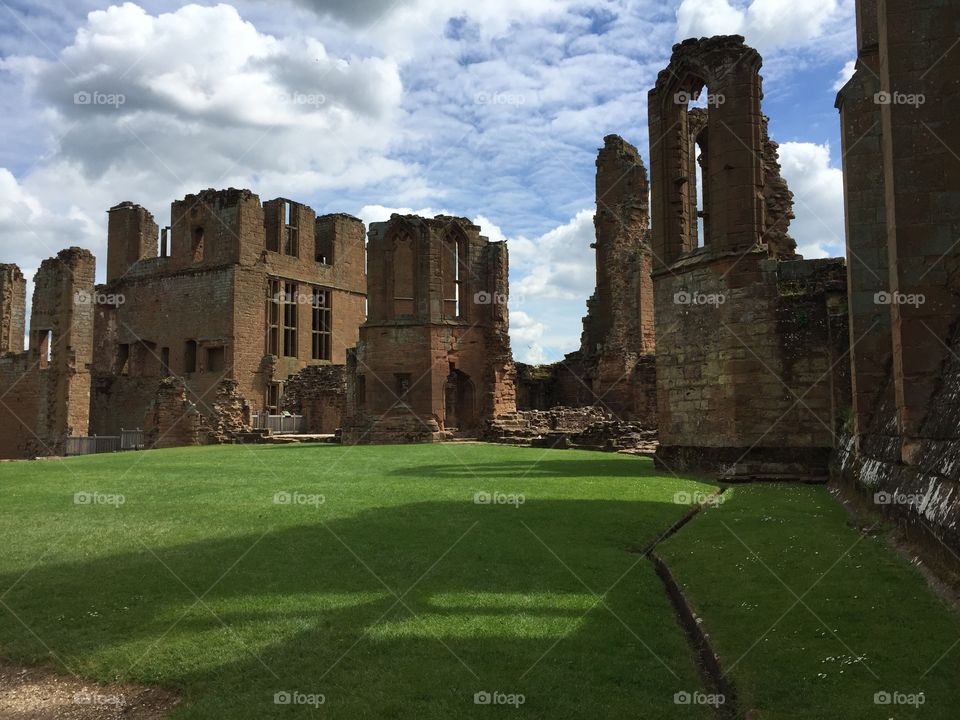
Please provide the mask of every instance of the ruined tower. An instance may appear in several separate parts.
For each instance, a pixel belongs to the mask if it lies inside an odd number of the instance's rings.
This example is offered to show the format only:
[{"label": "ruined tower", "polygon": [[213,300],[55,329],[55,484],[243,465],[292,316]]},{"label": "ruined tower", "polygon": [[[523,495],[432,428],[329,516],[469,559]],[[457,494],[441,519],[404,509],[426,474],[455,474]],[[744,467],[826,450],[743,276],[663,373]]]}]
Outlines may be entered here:
[{"label": "ruined tower", "polygon": [[506,243],[490,243],[468,219],[440,216],[432,219],[395,215],[388,222],[371,224],[369,235],[369,306],[367,322],[360,328],[360,343],[348,361],[348,416],[343,428],[344,443],[425,442],[442,440],[455,432],[475,432],[496,415],[515,410],[514,369],[508,334],[508,264]]},{"label": "ruined tower", "polygon": [[0,269],[0,356],[10,353],[20,353],[24,350],[25,325],[26,290],[26,281],[18,266],[11,264],[1,264]]},{"label": "ruined tower", "polygon": [[151,213],[144,208],[131,202],[127,201],[116,205],[108,211],[108,236],[107,281],[111,282],[122,278],[134,264],[142,260],[157,257],[157,242],[159,229]]},{"label": "ruined tower", "polygon": [[622,355],[627,363],[654,351],[653,290],[650,278],[651,256],[649,241],[649,214],[647,174],[637,149],[615,134],[606,137],[597,159],[595,228],[596,270],[597,281],[595,293],[588,301],[588,315],[584,320],[581,351],[588,354],[614,352]]},{"label": "ruined tower", "polygon": [[29,350],[0,358],[0,387],[6,388],[0,408],[0,457],[30,457],[63,453],[65,438],[74,435],[86,435],[88,431],[91,381],[90,366],[92,359],[94,300],[95,259],[89,251],[78,248],[70,248],[43,262],[36,275],[30,326]]},{"label": "ruined tower", "polygon": [[[659,463],[672,469],[719,470],[725,477],[826,475],[828,460],[847,409],[849,380],[843,361],[848,345],[845,306],[845,268],[843,260],[804,261],[796,256],[788,231],[793,199],[780,173],[776,147],[769,137],[762,109],[761,56],[738,35],[686,40],[674,47],[669,67],[662,71],[649,95],[656,342],[657,399],[660,440]],[[705,101],[706,108],[689,108],[694,100]]]}]

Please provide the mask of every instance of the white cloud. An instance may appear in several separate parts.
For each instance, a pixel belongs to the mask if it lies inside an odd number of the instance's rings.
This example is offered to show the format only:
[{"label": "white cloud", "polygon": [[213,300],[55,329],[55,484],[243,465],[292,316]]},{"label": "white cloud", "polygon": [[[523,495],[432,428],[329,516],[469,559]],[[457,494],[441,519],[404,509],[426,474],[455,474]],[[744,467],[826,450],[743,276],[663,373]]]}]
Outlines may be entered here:
[{"label": "white cloud", "polygon": [[523,311],[511,310],[510,315],[510,330],[511,342],[515,357],[518,361],[530,364],[540,364],[546,361],[546,354],[541,344],[546,330],[546,326]]},{"label": "white cloud", "polygon": [[838,77],[833,86],[833,90],[839,92],[854,75],[856,68],[856,60],[849,60],[841,70]]},{"label": "white cloud", "polygon": [[187,5],[174,12],[152,16],[132,2],[91,13],[56,61],[21,55],[0,60],[0,68],[18,75],[46,109],[44,117],[59,140],[54,161],[55,174],[73,166],[89,180],[108,187],[144,189],[143,175],[153,175],[156,192],[147,199],[162,198],[164,203],[202,187],[257,183],[257,190],[299,196],[325,186],[350,187],[409,174],[403,164],[387,158],[403,90],[395,61],[378,57],[332,56],[318,40],[294,36],[278,38],[260,32],[229,5],[210,7]]},{"label": "white cloud", "polygon": [[534,241],[521,244],[518,252],[512,252],[512,258],[525,273],[515,285],[517,292],[528,300],[583,300],[593,292],[595,281],[595,257],[590,245],[594,240],[595,234],[592,210],[582,210],[568,223],[550,231]]},{"label": "white cloud", "polygon": [[780,159],[783,174],[795,196],[794,210],[796,218],[791,224],[790,233],[798,242],[799,252],[807,258],[837,257],[845,255],[845,242],[842,235],[844,226],[843,179],[842,169],[830,165],[830,146],[812,143],[788,142],[780,145]]},{"label": "white cloud", "polygon": [[803,46],[819,39],[827,33],[831,24],[841,16],[847,19],[850,3],[836,0],[753,0],[747,4],[733,4],[728,0],[682,0],[677,12],[677,24],[678,38],[696,37],[723,34],[740,34],[746,36],[746,42],[762,51],[771,49]]}]

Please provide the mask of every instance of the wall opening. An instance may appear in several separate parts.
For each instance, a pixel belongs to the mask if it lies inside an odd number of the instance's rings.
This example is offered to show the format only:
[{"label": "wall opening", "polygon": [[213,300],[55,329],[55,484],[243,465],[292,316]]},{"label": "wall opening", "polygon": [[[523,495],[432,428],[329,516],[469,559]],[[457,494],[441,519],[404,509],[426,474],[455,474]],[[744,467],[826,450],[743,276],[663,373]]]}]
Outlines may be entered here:
[{"label": "wall opening", "polygon": [[393,267],[394,316],[412,316],[414,312],[414,287],[415,283],[414,258],[412,242],[408,236],[398,236],[394,242]]},{"label": "wall opening", "polygon": [[193,340],[188,340],[185,342],[184,357],[184,373],[194,373],[197,369],[197,359],[198,343]]},{"label": "wall opening", "polygon": [[274,279],[270,279],[268,283],[267,316],[267,353],[274,356],[279,356],[280,352],[280,333],[281,303],[281,289],[279,280]]},{"label": "wall opening", "polygon": [[170,364],[170,347],[163,347],[161,350],[161,371],[163,376],[167,377],[172,374]]},{"label": "wall opening", "polygon": [[195,264],[201,262],[204,258],[204,246],[205,242],[204,237],[204,227],[198,227],[193,230],[192,237],[192,260]]},{"label": "wall opening", "polygon": [[124,376],[129,374],[129,368],[130,348],[129,344],[117,344],[115,366],[115,374],[118,375]]},{"label": "wall opening", "polygon": [[266,408],[269,414],[279,414],[279,408],[281,392],[281,388],[279,383],[272,383],[267,386],[266,403]]},{"label": "wall opening", "polygon": [[312,360],[332,360],[332,322],[331,291],[315,287],[312,298]]},{"label": "wall opening", "polygon": [[53,357],[53,330],[43,330],[38,332],[39,364],[40,369],[46,369],[51,365]]},{"label": "wall opening", "polygon": [[284,238],[284,254],[289,256],[298,257],[299,234],[295,204],[289,201],[283,201],[284,225],[285,225]]},{"label": "wall opening", "polygon": [[220,346],[206,348],[206,370],[209,372],[217,372],[222,373],[225,369],[225,347]]},{"label": "wall opening", "polygon": [[395,393],[398,400],[405,400],[412,383],[412,375],[409,373],[396,373],[394,377]]},{"label": "wall opening", "polygon": [[364,375],[361,374],[356,376],[354,390],[354,401],[357,409],[364,408],[366,404],[366,380]]},{"label": "wall opening", "polygon": [[298,287],[296,283],[285,282],[283,297],[283,357],[298,358],[298,307],[297,303],[298,297]]}]

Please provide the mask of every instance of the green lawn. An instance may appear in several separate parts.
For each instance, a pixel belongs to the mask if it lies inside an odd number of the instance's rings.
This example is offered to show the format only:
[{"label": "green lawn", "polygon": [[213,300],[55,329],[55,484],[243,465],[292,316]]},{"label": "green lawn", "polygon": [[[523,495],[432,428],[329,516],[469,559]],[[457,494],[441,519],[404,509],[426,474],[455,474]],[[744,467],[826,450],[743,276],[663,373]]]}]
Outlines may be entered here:
[{"label": "green lawn", "polygon": [[[736,687],[741,710],[759,708],[765,720],[828,718],[918,718],[952,720],[960,716],[960,626],[956,614],[931,593],[920,574],[891,550],[882,536],[863,534],[849,524],[845,510],[822,487],[757,485],[729,490],[722,506],[705,511],[658,549],[698,611],[727,672]],[[898,694],[896,699],[917,704],[876,705],[875,693]]]},{"label": "green lawn", "polygon": [[[649,461],[626,456],[481,445],[461,445],[351,448],[306,445],[202,448],[0,465],[0,655],[19,661],[45,664],[102,681],[129,680],[175,687],[185,698],[174,718],[198,720],[312,716],[338,718],[477,718],[500,712],[528,718],[709,718],[709,709],[674,705],[674,692],[703,690],[689,647],[649,561],[634,553],[685,513],[674,494],[712,491],[710,485],[658,475]],[[525,696],[521,708],[477,706],[473,695],[483,691]],[[323,707],[273,704],[278,692],[324,695]],[[476,492],[521,496],[522,504],[475,504]],[[277,492],[303,493],[305,504],[276,504]],[[75,493],[99,493],[95,503],[75,504]]]}]

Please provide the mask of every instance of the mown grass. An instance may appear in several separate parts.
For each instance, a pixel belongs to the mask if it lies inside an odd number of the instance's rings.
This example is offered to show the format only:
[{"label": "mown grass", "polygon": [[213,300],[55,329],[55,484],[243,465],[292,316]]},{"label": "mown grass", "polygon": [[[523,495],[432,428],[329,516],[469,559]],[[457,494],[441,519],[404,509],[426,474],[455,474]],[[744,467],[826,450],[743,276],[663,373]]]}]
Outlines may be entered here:
[{"label": "mown grass", "polygon": [[[317,716],[336,718],[471,718],[502,712],[528,718],[706,718],[709,709],[673,705],[674,692],[702,689],[689,649],[651,564],[628,550],[645,545],[684,513],[673,496],[712,490],[701,482],[660,476],[649,461],[617,455],[476,445],[348,448],[324,446],[202,448],[0,465],[0,655],[103,681],[138,681],[178,688],[185,700],[173,717],[182,720]],[[526,696],[520,709],[476,706],[473,695],[485,691]],[[275,692],[325,695],[323,708],[274,704]],[[474,504],[475,492],[523,494],[521,506]],[[76,492],[123,496],[123,504],[75,504]],[[325,497],[316,504],[275,504],[278,491]]]},{"label": "mown grass", "polygon": [[[890,548],[883,536],[862,533],[849,523],[845,511],[823,487],[760,485],[732,489],[721,506],[704,512],[659,548],[699,615],[738,692],[741,710],[759,709],[764,720],[839,718],[860,719],[913,717],[944,720],[960,717],[960,624],[956,614],[931,592],[919,572]],[[882,693],[911,704],[876,704],[875,694]]]}]

